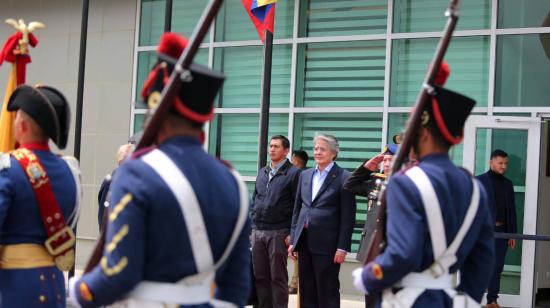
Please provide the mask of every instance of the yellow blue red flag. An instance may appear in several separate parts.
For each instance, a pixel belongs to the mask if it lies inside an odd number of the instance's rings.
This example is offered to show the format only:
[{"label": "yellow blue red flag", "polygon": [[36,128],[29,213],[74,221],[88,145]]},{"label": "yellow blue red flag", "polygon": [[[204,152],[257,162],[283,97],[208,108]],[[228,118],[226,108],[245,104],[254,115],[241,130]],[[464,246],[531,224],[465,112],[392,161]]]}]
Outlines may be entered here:
[{"label": "yellow blue red flag", "polygon": [[265,32],[266,30],[274,34],[274,27],[275,5],[278,0],[241,0],[247,12],[255,26],[262,42],[265,42]]}]

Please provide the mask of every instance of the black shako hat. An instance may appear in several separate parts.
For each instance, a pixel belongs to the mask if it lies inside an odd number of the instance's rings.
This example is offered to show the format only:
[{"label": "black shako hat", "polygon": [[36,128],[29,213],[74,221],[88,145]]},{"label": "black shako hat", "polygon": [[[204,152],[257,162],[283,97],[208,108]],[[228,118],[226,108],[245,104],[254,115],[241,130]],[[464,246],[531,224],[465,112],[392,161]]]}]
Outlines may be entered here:
[{"label": "black shako hat", "polygon": [[[429,115],[428,121],[432,121],[438,129],[442,137],[451,144],[455,145],[461,142],[463,137],[463,127],[468,117],[476,102],[470,98],[455,92],[434,85],[434,95],[432,95],[431,100],[427,105],[425,112]],[[425,121],[423,118],[423,124],[426,125]]]},{"label": "black shako hat", "polygon": [[442,87],[450,73],[450,70],[447,63],[443,62],[438,74],[435,79],[433,87],[433,91],[430,96],[425,109],[422,115],[422,125],[425,126],[431,123],[437,128],[442,137],[452,145],[455,145],[461,142],[463,137],[463,128],[466,121],[476,102],[472,99],[456,92],[446,89]]},{"label": "black shako hat", "polygon": [[46,86],[37,86],[33,87],[28,85],[22,85],[17,87],[10,97],[7,107],[7,111],[16,111],[20,109],[29,115],[42,129],[49,138],[57,145],[59,149],[64,149],[67,144],[70,125],[70,110],[69,105],[64,95],[54,88]]},{"label": "black shako hat", "polygon": [[[225,78],[223,74],[201,65],[194,63],[189,67],[190,75],[188,80],[184,79],[173,106],[172,111],[196,123],[203,123],[212,119],[214,115],[214,100],[223,84]],[[177,34],[168,32],[163,34],[157,50],[158,60],[144,83],[141,95],[144,101],[150,108],[154,108],[160,100],[162,91],[168,81],[170,76],[179,57],[183,52],[187,45],[187,40],[183,37]]]}]

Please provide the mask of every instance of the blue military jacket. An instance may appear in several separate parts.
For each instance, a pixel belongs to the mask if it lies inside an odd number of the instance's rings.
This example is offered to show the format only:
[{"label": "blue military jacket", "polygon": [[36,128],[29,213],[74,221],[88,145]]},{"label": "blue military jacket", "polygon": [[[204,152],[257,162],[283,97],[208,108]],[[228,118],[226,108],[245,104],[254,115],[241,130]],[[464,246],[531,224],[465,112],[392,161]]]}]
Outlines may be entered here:
[{"label": "blue military jacket", "polygon": [[[43,245],[47,238],[34,192],[24,171],[17,161],[8,154],[1,154],[0,160],[0,245],[21,244],[38,244]],[[0,292],[2,307],[65,307],[65,285],[62,272],[54,266],[20,269],[0,269]],[[38,157],[50,179],[55,197],[66,220],[71,216],[76,205],[77,189],[75,179],[68,165],[63,159],[49,151],[46,143],[38,150],[28,146]]]},{"label": "blue military jacket", "polygon": [[[121,299],[141,281],[176,282],[197,272],[183,216],[177,200],[157,173],[139,157],[134,157],[121,165],[113,179],[107,230],[107,239],[102,261],[91,272],[84,275],[76,284],[76,295],[80,304],[85,307],[95,307],[110,304]],[[219,259],[226,247],[238,216],[240,203],[237,182],[226,166],[205,152],[198,140],[188,137],[172,137],[160,145],[159,149],[171,158],[190,182],[200,204],[215,262]],[[251,224],[247,222],[230,256],[225,263],[216,273],[216,298],[234,303],[239,306],[244,306],[251,288],[249,245],[248,236]]]},{"label": "blue military jacket", "polygon": [[[410,272],[421,272],[429,267],[434,261],[427,220],[419,191],[410,178],[402,172],[391,177],[387,187],[387,245],[384,252],[367,265],[363,272],[363,283],[369,293],[379,292],[394,285]],[[459,270],[461,274],[458,290],[466,292],[474,299],[480,302],[492,272],[494,255],[494,244],[493,231],[485,190],[480,184],[480,205],[473,223],[457,253],[457,262],[450,269],[451,274]],[[447,245],[451,243],[462,223],[471,200],[472,190],[472,176],[466,171],[455,166],[450,160],[447,154],[432,154],[421,159],[419,166],[427,175],[433,186],[440,204],[445,230]],[[414,307],[452,307],[451,299],[443,291],[431,290],[423,293],[417,300]]]}]

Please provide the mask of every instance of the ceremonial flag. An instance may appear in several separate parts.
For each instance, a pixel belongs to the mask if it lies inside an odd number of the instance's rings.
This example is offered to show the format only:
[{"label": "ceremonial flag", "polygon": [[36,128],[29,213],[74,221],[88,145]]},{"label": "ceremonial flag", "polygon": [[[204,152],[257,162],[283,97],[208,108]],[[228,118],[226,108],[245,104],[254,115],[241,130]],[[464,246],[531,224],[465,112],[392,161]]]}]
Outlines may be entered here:
[{"label": "ceremonial flag", "polygon": [[45,27],[41,22],[32,22],[27,26],[22,19],[17,21],[13,19],[9,19],[5,22],[11,25],[15,28],[17,32],[8,38],[0,51],[0,66],[4,61],[13,63],[5,93],[0,115],[0,153],[5,153],[15,149],[16,143],[13,129],[13,125],[15,117],[15,112],[11,112],[7,111],[7,104],[11,95],[17,86],[25,83],[26,71],[26,65],[31,62],[29,51],[29,47],[34,47],[38,44],[38,40],[31,32],[37,29]]},{"label": "ceremonial flag", "polygon": [[7,104],[10,97],[12,93],[17,86],[17,77],[16,70],[17,72],[16,63],[12,67],[5,93],[5,95],[0,115],[0,153],[5,153],[10,151],[15,148],[15,139],[13,129],[13,124],[15,117],[15,112],[7,112]]},{"label": "ceremonial flag", "polygon": [[274,34],[274,27],[275,5],[278,0],[242,0],[245,9],[250,17],[256,28],[260,37],[261,41],[265,43],[265,32],[266,30]]}]

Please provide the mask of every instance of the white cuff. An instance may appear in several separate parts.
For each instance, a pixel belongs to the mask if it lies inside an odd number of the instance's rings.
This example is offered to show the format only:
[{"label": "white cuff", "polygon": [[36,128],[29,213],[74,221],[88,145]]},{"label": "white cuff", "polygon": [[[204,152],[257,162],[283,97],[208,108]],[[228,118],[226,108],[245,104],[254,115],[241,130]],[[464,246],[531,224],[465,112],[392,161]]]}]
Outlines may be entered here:
[{"label": "white cuff", "polygon": [[81,308],[83,308],[82,307],[78,301],[76,286],[76,284],[78,281],[79,277],[74,276],[69,279],[69,286],[68,290],[69,296],[68,300],[72,307]]},{"label": "white cuff", "polygon": [[353,283],[356,289],[364,293],[364,294],[368,294],[368,292],[364,284],[362,276],[363,268],[357,268],[359,269],[355,269],[352,273],[353,279]]}]

